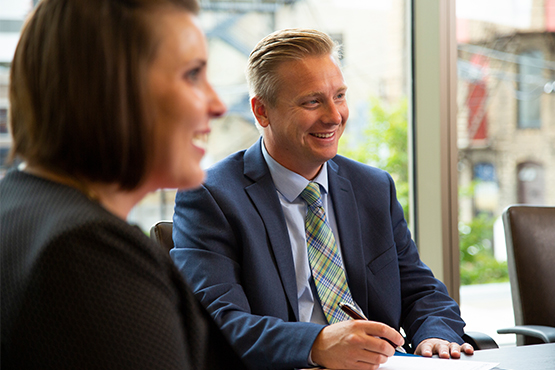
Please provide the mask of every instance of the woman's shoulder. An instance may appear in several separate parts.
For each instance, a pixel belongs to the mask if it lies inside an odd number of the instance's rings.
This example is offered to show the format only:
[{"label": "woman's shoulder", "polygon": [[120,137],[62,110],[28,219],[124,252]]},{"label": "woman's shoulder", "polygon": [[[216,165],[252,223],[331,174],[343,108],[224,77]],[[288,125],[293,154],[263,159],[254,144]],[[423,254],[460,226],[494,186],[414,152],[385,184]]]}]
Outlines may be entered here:
[{"label": "woman's shoulder", "polygon": [[0,210],[2,257],[14,265],[24,264],[19,267],[31,274],[30,269],[23,269],[24,265],[30,267],[38,263],[61,263],[82,258],[98,265],[111,265],[124,264],[143,269],[149,266],[155,270],[168,263],[163,251],[138,228],[130,225],[125,221],[109,212],[96,202],[89,199],[76,189],[22,173],[13,173],[3,178],[2,203]]}]

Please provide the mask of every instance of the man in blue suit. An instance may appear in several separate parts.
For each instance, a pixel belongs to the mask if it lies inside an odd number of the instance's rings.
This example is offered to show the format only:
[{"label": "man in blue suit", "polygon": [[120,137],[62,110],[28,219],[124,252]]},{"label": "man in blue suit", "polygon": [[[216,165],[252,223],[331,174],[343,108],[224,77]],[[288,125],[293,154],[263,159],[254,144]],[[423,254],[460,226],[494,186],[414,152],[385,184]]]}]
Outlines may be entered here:
[{"label": "man in blue suit", "polygon": [[[420,260],[396,196],[393,180],[386,172],[337,155],[338,141],[344,130],[349,114],[346,99],[346,87],[339,65],[337,46],[326,34],[313,30],[281,30],[266,37],[257,45],[249,58],[247,76],[251,91],[251,107],[262,132],[262,138],[249,149],[233,154],[208,170],[205,184],[197,190],[177,193],[174,220],[174,248],[171,255],[199,299],[207,308],[237,351],[251,368],[295,368],[319,365],[328,368],[375,369],[395,352],[382,337],[397,345],[404,345],[404,340],[398,331],[403,328],[407,341],[417,353],[426,356],[459,357],[461,351],[471,354],[474,349],[462,340],[464,326],[457,304],[449,297],[445,287]],[[309,183],[315,183],[321,194],[327,227],[331,228],[340,272],[346,277],[348,295],[370,321],[348,320],[330,324],[313,274],[315,269],[308,256],[305,223],[308,206],[301,194]]]}]

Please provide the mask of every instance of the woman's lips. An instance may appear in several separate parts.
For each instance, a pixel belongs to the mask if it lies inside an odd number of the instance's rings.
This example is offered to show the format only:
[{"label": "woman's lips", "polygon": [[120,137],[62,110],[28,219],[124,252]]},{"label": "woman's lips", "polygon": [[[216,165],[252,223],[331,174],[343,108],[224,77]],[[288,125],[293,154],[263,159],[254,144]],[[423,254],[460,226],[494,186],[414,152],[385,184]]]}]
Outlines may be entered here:
[{"label": "woman's lips", "polygon": [[193,136],[192,141],[193,145],[199,148],[206,150],[207,146],[209,133],[207,132],[201,132],[197,133]]}]

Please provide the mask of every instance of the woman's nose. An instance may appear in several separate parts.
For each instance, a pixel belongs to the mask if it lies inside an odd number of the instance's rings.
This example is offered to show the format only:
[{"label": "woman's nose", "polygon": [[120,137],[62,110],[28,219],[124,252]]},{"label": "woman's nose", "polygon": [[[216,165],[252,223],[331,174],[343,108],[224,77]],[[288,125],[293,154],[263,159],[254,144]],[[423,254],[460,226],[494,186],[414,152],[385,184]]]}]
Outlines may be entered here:
[{"label": "woman's nose", "polygon": [[221,116],[225,113],[227,109],[225,105],[217,93],[214,89],[211,84],[208,84],[209,106],[209,114],[211,118],[216,118]]}]

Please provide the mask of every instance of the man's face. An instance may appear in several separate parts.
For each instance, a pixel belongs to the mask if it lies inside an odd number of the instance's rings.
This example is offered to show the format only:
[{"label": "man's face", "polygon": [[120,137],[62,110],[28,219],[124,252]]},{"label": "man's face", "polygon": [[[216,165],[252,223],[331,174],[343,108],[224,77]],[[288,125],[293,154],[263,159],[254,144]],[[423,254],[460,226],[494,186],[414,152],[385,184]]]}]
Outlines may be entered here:
[{"label": "man's face", "polygon": [[308,57],[301,60],[283,62],[276,71],[280,80],[275,107],[271,107],[254,98],[252,104],[254,113],[264,130],[264,142],[270,155],[283,166],[309,179],[315,178],[323,163],[337,155],[338,141],[344,130],[349,113],[346,101],[346,86],[340,69],[331,55],[326,56]]}]

